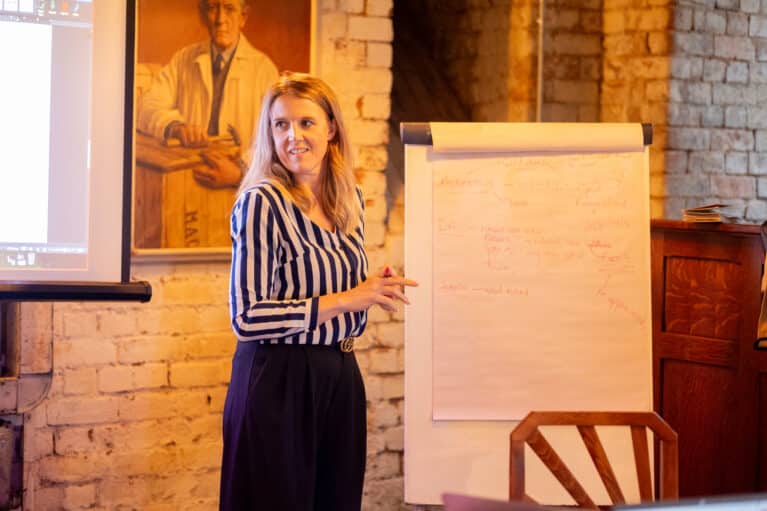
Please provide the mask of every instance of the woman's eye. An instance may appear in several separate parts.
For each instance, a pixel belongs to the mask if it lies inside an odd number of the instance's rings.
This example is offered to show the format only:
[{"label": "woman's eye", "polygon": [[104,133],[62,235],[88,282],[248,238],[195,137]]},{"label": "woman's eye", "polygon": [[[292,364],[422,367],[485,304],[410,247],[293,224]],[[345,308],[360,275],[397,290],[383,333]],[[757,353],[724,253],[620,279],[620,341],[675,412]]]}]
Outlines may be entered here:
[{"label": "woman's eye", "polygon": [[302,124],[305,127],[309,127],[315,124],[314,123],[312,120],[304,120],[303,119]]},{"label": "woman's eye", "polygon": [[275,128],[279,129],[283,129],[286,125],[287,124],[283,121],[275,121],[273,124]]}]

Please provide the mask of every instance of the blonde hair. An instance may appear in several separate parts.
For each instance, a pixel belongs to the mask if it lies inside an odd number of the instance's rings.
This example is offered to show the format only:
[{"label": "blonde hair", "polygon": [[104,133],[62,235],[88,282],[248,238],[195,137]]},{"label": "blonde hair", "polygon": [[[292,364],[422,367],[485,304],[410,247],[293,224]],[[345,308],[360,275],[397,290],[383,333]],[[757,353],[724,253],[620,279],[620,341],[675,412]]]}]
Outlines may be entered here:
[{"label": "blonde hair", "polygon": [[353,231],[359,224],[361,211],[352,164],[350,144],[336,96],[332,89],[321,79],[304,73],[284,73],[268,90],[263,100],[256,131],[253,160],[239,187],[239,194],[265,180],[281,185],[303,211],[308,212],[312,205],[312,198],[299,186],[291,172],[284,168],[278,157],[272,136],[270,115],[272,106],[279,96],[288,95],[310,100],[322,108],[328,117],[328,122],[335,122],[335,134],[328,144],[323,171],[320,177],[320,195],[316,198],[323,211],[337,228],[346,233]]}]

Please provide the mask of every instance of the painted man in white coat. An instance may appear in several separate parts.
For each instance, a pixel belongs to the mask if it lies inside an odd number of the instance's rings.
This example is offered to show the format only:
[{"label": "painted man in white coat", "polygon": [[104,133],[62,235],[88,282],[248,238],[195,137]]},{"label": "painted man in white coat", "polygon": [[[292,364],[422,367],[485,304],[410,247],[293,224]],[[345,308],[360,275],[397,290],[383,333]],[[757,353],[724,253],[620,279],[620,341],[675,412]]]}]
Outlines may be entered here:
[{"label": "painted man in white coat", "polygon": [[194,176],[198,183],[209,188],[226,188],[238,186],[243,170],[250,163],[250,150],[262,97],[268,87],[278,76],[277,68],[268,56],[253,47],[241,32],[248,15],[247,0],[199,0],[200,16],[210,35],[209,40],[193,44],[178,51],[154,78],[151,87],[142,96],[138,107],[137,130],[162,141],[174,140],[186,147],[205,147],[213,137],[232,135],[240,142],[242,153],[239,161],[211,150],[202,153],[205,164],[195,168]]}]

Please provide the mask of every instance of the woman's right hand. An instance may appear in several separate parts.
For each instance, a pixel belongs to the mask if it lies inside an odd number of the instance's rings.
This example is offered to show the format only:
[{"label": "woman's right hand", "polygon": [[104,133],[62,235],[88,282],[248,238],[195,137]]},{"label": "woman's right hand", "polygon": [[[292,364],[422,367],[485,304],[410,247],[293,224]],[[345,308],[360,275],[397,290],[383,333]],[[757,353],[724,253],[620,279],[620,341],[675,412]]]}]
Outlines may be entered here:
[{"label": "woman's right hand", "polygon": [[345,307],[350,313],[365,310],[374,305],[378,305],[387,311],[392,312],[396,310],[397,301],[407,304],[410,303],[404,293],[404,286],[419,286],[416,281],[399,276],[387,266],[370,276],[356,287],[343,293],[344,297]]}]

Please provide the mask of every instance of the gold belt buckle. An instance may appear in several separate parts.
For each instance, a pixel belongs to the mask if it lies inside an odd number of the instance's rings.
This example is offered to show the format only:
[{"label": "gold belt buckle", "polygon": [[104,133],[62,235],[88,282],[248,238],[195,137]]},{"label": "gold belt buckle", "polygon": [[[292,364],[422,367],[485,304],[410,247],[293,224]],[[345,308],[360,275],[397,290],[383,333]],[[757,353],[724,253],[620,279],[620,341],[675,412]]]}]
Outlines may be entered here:
[{"label": "gold belt buckle", "polygon": [[349,338],[342,339],[339,344],[339,347],[342,352],[352,352],[354,348],[353,349],[355,337],[347,337]]}]

